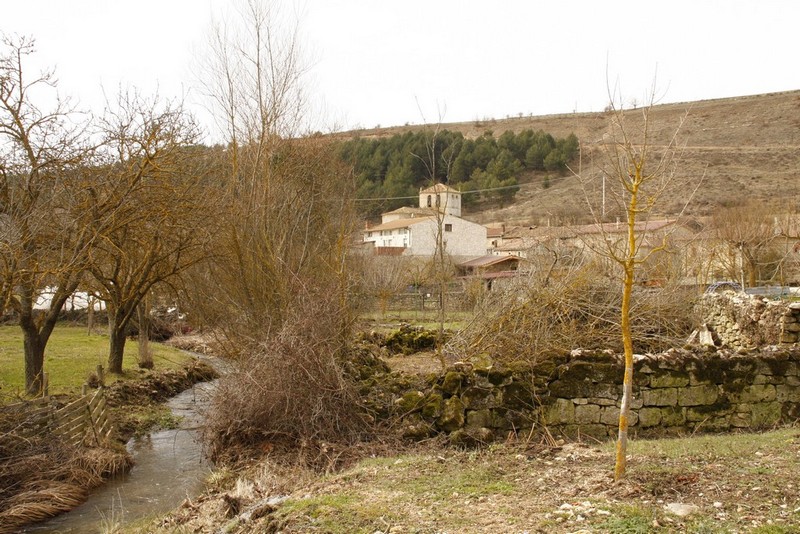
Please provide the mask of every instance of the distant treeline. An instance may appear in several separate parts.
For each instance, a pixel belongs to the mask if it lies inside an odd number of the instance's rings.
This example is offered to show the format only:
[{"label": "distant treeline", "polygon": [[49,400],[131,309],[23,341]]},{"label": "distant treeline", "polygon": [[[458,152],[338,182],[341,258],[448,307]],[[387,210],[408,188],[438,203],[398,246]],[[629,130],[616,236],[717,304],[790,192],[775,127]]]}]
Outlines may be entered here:
[{"label": "distant treeline", "polygon": [[[516,134],[508,130],[496,138],[490,130],[476,139],[466,139],[461,133],[446,130],[435,133],[429,130],[410,132],[379,139],[355,138],[343,143],[339,153],[343,161],[353,165],[356,173],[358,198],[414,197],[420,188],[431,185],[432,180],[444,183],[463,191],[481,190],[481,192],[464,195],[464,203],[473,203],[483,199],[510,200],[518,189],[517,177],[523,170],[534,170],[560,172],[565,170],[568,162],[576,157],[578,149],[578,138],[573,134],[559,140],[544,131],[534,131],[529,129]],[[374,202],[364,206],[364,214],[370,216],[408,204],[409,200],[388,200],[383,202]]]}]

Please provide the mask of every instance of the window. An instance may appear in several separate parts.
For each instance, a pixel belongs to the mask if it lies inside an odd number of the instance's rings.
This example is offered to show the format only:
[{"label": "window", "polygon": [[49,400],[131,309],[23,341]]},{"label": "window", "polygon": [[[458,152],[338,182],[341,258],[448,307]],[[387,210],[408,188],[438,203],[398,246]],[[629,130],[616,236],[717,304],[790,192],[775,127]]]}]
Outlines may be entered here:
[{"label": "window", "polygon": [[445,231],[448,232],[452,232],[452,224],[445,224],[444,227]]},{"label": "window", "polygon": [[440,200],[440,196],[438,193],[436,196],[436,206],[437,208],[440,207],[441,202]]},{"label": "window", "polygon": [[428,195],[427,198],[427,206],[428,208],[432,207],[432,199],[431,195]]}]

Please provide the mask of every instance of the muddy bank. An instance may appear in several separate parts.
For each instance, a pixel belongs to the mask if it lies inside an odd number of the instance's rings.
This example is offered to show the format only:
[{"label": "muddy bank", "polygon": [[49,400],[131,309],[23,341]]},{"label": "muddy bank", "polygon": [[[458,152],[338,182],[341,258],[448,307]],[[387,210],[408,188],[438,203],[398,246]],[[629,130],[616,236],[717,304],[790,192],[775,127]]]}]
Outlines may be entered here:
[{"label": "muddy bank", "polygon": [[169,399],[198,383],[211,381],[220,375],[208,362],[194,360],[178,370],[152,371],[141,371],[142,377],[134,381],[120,382],[114,383],[106,389],[106,398],[114,414],[119,441],[125,444],[133,435],[146,432],[153,423],[153,419],[141,415],[164,403]]}]

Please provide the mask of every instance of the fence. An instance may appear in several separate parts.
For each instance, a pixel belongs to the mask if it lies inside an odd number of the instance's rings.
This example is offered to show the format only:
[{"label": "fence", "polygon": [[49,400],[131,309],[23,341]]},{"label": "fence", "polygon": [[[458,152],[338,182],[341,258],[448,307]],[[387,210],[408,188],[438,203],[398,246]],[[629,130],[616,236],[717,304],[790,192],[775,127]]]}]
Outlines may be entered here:
[{"label": "fence", "polygon": [[2,410],[7,413],[12,412],[16,414],[18,423],[16,430],[18,434],[27,438],[40,437],[47,435],[58,437],[73,446],[90,445],[103,446],[109,441],[114,430],[108,411],[106,400],[101,388],[59,408],[51,398],[46,397],[32,401],[6,407]]}]

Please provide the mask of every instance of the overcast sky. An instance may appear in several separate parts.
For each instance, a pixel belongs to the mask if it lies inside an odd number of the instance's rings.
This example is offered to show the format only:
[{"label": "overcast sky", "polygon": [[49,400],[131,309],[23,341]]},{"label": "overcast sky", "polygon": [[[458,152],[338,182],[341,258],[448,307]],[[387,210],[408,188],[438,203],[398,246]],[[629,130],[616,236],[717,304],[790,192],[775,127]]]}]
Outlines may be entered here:
[{"label": "overcast sky", "polygon": [[[686,101],[800,89],[800,33],[800,2],[789,0],[584,1],[486,0],[286,0],[299,12],[303,43],[310,64],[309,85],[318,105],[316,129],[386,126],[416,123],[470,121],[474,119],[601,110],[608,103],[607,80],[621,88],[625,102],[642,102],[655,77],[662,102]],[[212,18],[225,12],[235,0],[5,0],[1,8],[0,31],[35,36],[41,63],[56,67],[61,92],[78,98],[85,109],[102,110],[103,91],[113,96],[120,84],[163,96],[186,95],[190,104],[199,101],[194,85],[195,57],[204,49]]]}]

